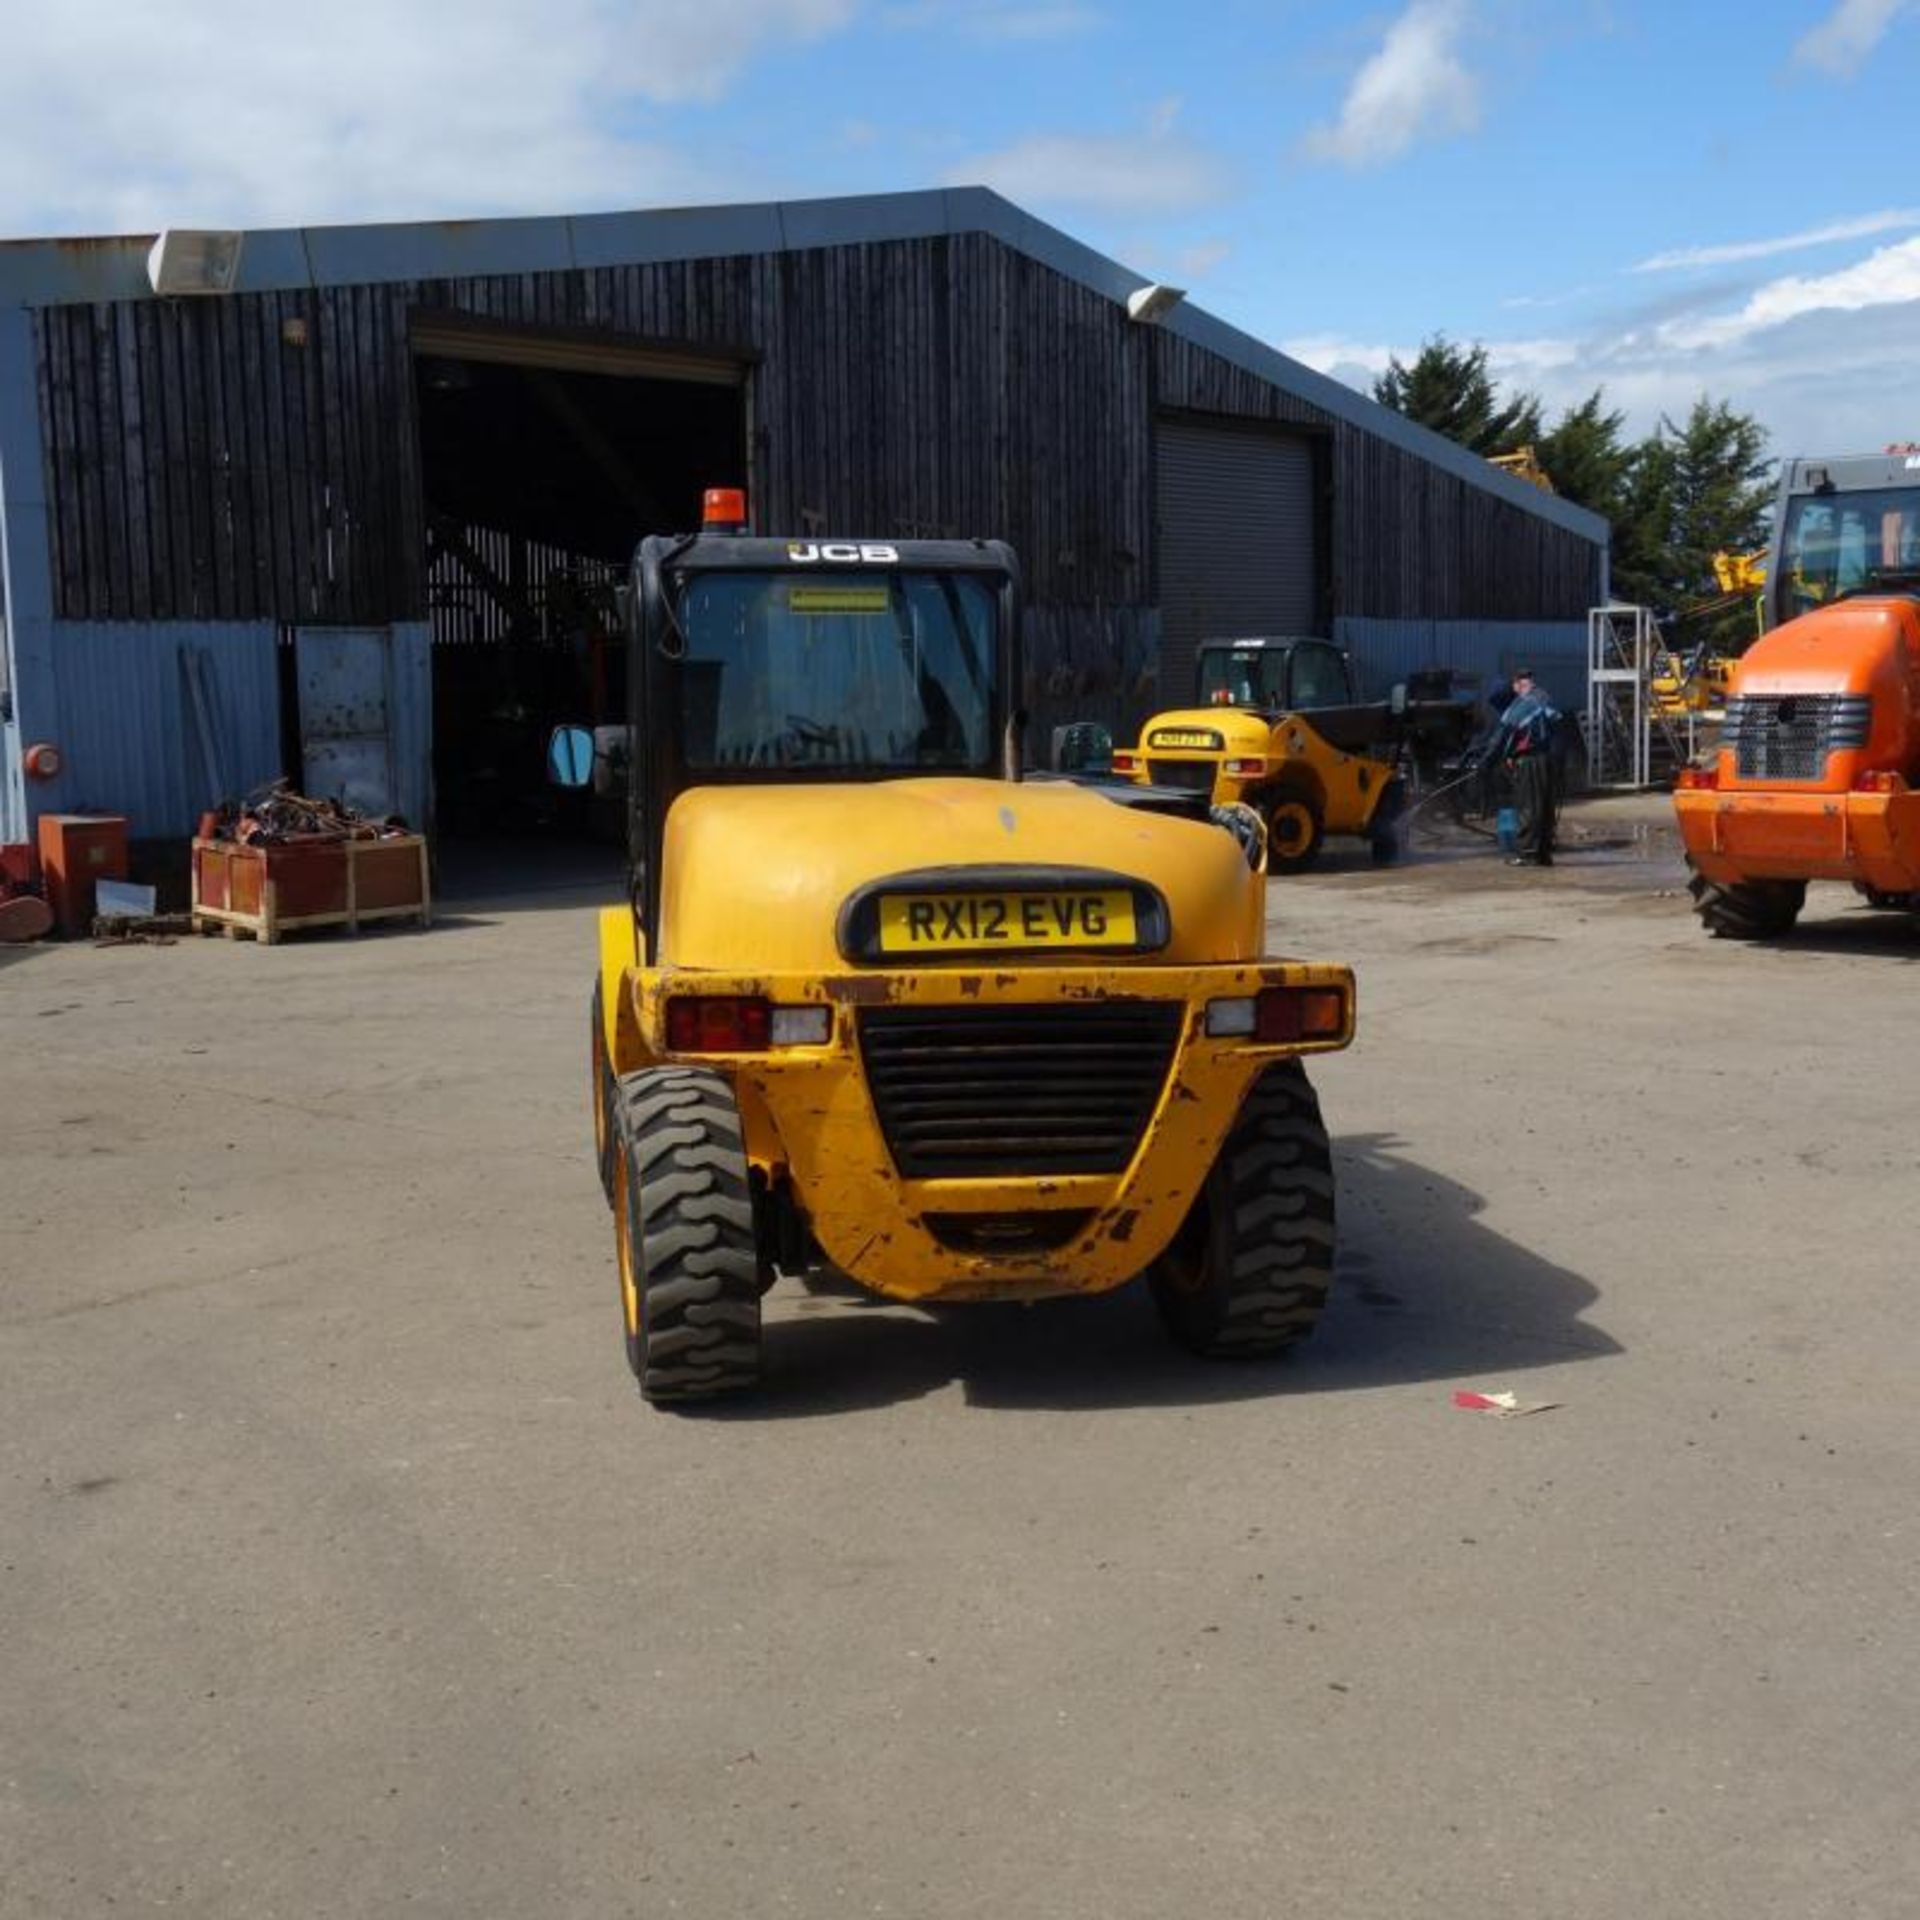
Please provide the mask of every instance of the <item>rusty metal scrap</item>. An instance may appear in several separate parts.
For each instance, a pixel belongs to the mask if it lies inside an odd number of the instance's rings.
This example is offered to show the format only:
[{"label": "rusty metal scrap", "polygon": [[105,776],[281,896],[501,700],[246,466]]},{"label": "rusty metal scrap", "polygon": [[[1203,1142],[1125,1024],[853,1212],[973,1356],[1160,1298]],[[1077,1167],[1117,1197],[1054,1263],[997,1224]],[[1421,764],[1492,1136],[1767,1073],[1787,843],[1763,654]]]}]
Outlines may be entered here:
[{"label": "rusty metal scrap", "polygon": [[209,837],[256,845],[280,845],[294,842],[375,840],[407,833],[406,823],[396,815],[375,820],[340,800],[302,795],[283,779],[254,791],[243,801],[225,803],[217,812]]}]

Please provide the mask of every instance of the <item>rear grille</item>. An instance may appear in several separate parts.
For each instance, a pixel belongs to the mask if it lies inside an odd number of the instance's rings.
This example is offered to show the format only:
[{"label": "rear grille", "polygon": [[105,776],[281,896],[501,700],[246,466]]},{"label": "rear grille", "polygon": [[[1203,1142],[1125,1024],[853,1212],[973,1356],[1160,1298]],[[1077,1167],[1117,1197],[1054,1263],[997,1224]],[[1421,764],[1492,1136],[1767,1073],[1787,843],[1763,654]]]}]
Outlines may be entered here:
[{"label": "rear grille", "polygon": [[1210,792],[1213,786],[1217,767],[1215,762],[1207,760],[1163,759],[1150,759],[1148,763],[1149,778],[1152,783],[1197,792]]},{"label": "rear grille", "polygon": [[1720,745],[1735,752],[1737,776],[1753,780],[1809,781],[1823,778],[1829,754],[1865,746],[1871,726],[1871,696],[1850,694],[1742,695],[1729,700]]},{"label": "rear grille", "polygon": [[1167,1078],[1183,1018],[1180,1003],[1111,1000],[1084,1004],[864,1009],[858,1018],[862,1058],[881,1128],[900,1174],[906,1178],[981,1177],[1119,1172],[1130,1162]]}]

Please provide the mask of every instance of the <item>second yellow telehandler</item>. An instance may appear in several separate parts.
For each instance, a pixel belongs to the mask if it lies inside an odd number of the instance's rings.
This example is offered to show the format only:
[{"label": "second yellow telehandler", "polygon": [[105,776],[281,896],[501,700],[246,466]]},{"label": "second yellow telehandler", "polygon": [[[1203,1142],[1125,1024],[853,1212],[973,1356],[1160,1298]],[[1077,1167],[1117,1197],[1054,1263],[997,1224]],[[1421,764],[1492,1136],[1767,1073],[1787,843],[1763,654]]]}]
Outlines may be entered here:
[{"label": "second yellow telehandler", "polygon": [[1391,710],[1356,701],[1350,662],[1343,651],[1324,639],[1287,636],[1204,641],[1198,651],[1196,705],[1156,714],[1142,730],[1138,746],[1113,753],[1113,772],[1142,784],[1180,787],[1204,793],[1216,804],[1245,804],[1260,815],[1268,829],[1270,867],[1277,873],[1301,872],[1315,864],[1328,833],[1364,838],[1379,864],[1398,857],[1405,790],[1390,742]]}]

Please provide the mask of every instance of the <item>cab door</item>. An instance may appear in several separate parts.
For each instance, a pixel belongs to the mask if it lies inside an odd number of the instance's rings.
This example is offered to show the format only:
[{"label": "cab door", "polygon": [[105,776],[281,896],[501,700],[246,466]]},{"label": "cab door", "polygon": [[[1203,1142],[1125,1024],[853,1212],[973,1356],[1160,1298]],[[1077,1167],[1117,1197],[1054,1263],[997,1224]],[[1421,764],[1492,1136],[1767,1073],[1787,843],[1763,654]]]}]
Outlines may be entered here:
[{"label": "cab door", "polygon": [[1349,664],[1343,652],[1330,644],[1302,640],[1290,650],[1287,707],[1292,712],[1354,704]]}]

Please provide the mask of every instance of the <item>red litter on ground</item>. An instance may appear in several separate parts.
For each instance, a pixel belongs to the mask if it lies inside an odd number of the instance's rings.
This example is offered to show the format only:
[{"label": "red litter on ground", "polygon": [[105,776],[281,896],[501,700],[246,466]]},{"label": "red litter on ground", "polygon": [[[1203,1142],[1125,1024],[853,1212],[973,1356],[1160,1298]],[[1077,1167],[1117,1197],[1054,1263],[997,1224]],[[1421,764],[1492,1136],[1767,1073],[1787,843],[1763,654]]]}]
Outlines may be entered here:
[{"label": "red litter on ground", "polygon": [[1503,1418],[1519,1417],[1555,1409],[1560,1403],[1545,1401],[1522,1401],[1511,1390],[1488,1393],[1472,1390],[1458,1390],[1452,1396],[1453,1405],[1458,1409],[1488,1413]]}]

